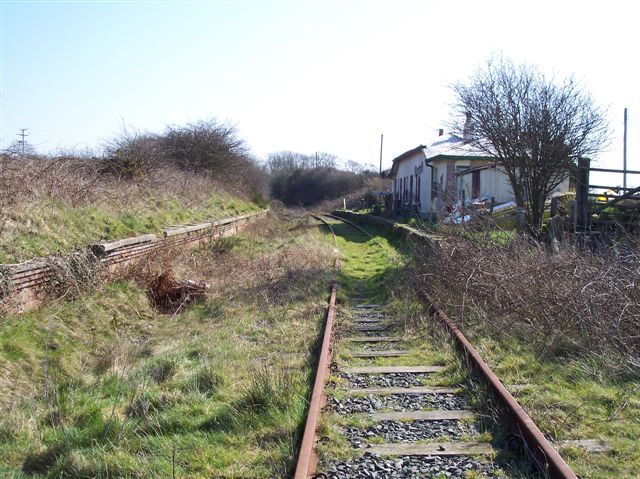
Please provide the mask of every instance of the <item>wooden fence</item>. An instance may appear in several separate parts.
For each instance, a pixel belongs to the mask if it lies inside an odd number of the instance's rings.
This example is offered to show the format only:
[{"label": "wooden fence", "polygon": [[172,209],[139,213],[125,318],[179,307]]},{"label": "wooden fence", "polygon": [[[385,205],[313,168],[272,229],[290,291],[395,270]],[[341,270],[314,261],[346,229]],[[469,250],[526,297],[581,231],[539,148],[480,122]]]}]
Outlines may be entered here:
[{"label": "wooden fence", "polygon": [[616,173],[630,175],[640,175],[640,171],[603,168],[594,168],[590,166],[590,159],[581,157],[578,162],[576,178],[576,233],[599,233],[608,234],[625,233],[636,234],[640,233],[640,187],[626,187],[594,184],[590,183],[590,172]]}]

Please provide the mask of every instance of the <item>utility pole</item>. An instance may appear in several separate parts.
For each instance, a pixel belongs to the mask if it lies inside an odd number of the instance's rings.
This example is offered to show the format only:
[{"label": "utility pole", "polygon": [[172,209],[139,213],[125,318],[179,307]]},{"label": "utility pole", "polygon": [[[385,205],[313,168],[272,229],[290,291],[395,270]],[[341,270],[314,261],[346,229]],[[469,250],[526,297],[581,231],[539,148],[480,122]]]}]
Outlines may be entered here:
[{"label": "utility pole", "polygon": [[18,142],[19,146],[20,144],[21,150],[21,154],[24,155],[26,147],[26,142],[25,137],[29,136],[29,134],[25,132],[29,130],[26,128],[21,128],[19,133],[16,135],[22,138]]},{"label": "utility pole", "polygon": [[627,181],[627,131],[628,115],[628,111],[626,107],[624,109],[624,117],[623,150],[623,186],[624,189],[622,194],[626,193]]},{"label": "utility pole", "polygon": [[382,172],[382,158],[383,140],[383,134],[381,134],[380,149],[380,160],[379,173],[381,176]]}]

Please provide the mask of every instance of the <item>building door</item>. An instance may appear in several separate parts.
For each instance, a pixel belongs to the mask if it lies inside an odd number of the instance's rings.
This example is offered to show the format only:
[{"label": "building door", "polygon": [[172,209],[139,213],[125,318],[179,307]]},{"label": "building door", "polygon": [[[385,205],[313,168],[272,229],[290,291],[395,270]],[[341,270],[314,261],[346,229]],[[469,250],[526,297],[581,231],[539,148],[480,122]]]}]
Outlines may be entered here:
[{"label": "building door", "polygon": [[480,171],[474,171],[472,174],[472,198],[478,198],[480,195]]},{"label": "building door", "polygon": [[411,175],[410,178],[410,182],[409,199],[410,207],[412,206],[414,201],[413,192],[413,175]]}]

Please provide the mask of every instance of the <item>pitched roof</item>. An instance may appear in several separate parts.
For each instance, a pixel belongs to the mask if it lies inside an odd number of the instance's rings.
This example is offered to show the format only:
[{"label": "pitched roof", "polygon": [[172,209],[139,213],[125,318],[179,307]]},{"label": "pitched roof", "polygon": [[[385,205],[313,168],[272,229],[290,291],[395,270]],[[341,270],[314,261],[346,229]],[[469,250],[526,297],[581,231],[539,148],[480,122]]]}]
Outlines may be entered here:
[{"label": "pitched roof", "polygon": [[397,157],[393,159],[392,165],[389,176],[392,177],[397,173],[398,164],[403,160],[411,156],[415,153],[420,152],[424,152],[426,145],[420,145],[412,149],[406,151]]},{"label": "pitched roof", "polygon": [[397,173],[398,164],[403,160],[410,157],[417,152],[422,151],[427,163],[434,160],[443,159],[461,159],[474,160],[479,159],[483,160],[492,159],[492,156],[488,155],[484,152],[473,147],[472,145],[465,143],[462,136],[455,133],[449,133],[440,137],[428,147],[424,145],[420,145],[403,153],[394,159],[389,176],[392,177]]},{"label": "pitched roof", "polygon": [[441,137],[427,148],[424,152],[427,162],[437,159],[453,158],[476,159],[489,159],[493,157],[467,143],[465,143],[462,136],[454,133],[450,133]]}]

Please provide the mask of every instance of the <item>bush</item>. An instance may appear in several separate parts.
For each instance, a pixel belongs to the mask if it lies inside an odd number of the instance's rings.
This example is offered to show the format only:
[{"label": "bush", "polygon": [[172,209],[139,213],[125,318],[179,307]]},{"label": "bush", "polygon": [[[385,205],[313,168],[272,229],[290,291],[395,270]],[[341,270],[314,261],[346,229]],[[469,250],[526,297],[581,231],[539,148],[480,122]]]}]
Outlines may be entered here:
[{"label": "bush", "polygon": [[259,201],[268,197],[268,183],[265,172],[250,155],[248,148],[232,126],[219,123],[213,119],[180,126],[171,126],[162,134],[139,134],[131,135],[126,132],[106,146],[103,173],[111,173],[123,178],[139,181],[148,176],[152,171],[167,167],[210,177],[234,190],[240,191]]},{"label": "bush", "polygon": [[472,223],[467,226],[438,230],[446,238],[428,251],[422,246],[416,247],[416,276],[421,286],[432,293],[458,321],[481,321],[497,333],[521,338],[533,347],[540,359],[566,355],[599,355],[612,366],[612,370],[622,374],[640,369],[640,343],[637,332],[640,328],[640,288],[636,287],[640,270],[640,254],[635,247],[626,247],[621,244],[591,250],[563,242],[560,254],[551,255],[547,248],[529,238],[515,235],[506,237],[492,225]]},{"label": "bush", "polygon": [[325,201],[345,196],[363,187],[367,176],[363,174],[359,174],[328,167],[321,167],[317,168],[305,169],[299,168],[288,171],[276,173],[272,180],[272,196],[282,201],[285,205],[294,206],[310,206]]}]

